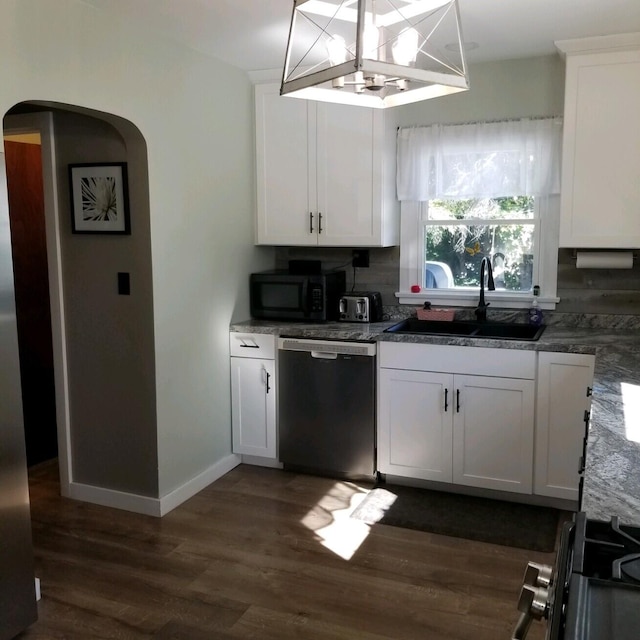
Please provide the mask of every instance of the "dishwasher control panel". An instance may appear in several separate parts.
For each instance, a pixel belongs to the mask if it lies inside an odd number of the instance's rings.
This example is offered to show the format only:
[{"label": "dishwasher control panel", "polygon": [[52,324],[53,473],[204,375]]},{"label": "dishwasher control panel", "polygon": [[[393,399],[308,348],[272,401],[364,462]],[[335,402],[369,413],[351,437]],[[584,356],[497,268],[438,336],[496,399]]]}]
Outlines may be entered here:
[{"label": "dishwasher control panel", "polygon": [[313,339],[302,339],[282,337],[278,339],[278,349],[280,350],[313,352],[361,356],[376,356],[376,342],[348,342]]}]

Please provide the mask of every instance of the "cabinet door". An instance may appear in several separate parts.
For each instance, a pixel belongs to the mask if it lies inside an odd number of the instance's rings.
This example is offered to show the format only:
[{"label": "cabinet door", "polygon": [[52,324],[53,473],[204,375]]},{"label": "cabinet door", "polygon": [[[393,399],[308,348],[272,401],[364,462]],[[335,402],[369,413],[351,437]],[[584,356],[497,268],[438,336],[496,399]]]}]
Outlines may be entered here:
[{"label": "cabinet door", "polygon": [[276,428],[275,417],[276,413],[275,392],[275,361],[247,358],[231,357],[232,394],[232,419],[233,453],[272,458],[276,458]]},{"label": "cabinet door", "polygon": [[584,418],[590,410],[595,358],[591,355],[541,352],[539,357],[536,424],[534,494],[574,500],[578,500],[579,468],[587,425]]},{"label": "cabinet door", "polygon": [[452,389],[453,377],[449,375],[389,369],[380,369],[378,417],[378,468],[380,472],[401,476],[446,482],[451,482],[452,404]]},{"label": "cabinet door", "polygon": [[562,176],[560,246],[588,248],[634,248],[640,245],[640,128],[637,123],[640,110],[640,51],[624,51],[618,52],[568,56],[567,64]]},{"label": "cabinet door", "polygon": [[382,176],[377,175],[374,185],[375,168],[381,165],[383,130],[383,114],[378,110],[354,106],[317,103],[317,162],[316,166],[318,206],[318,212],[322,214],[322,227],[318,235],[319,244],[330,246],[380,245],[382,197],[379,189],[374,195],[374,188],[381,185]]},{"label": "cabinet door", "polygon": [[255,89],[256,109],[256,159],[257,205],[256,227],[257,244],[280,245],[317,245],[317,219],[315,183],[315,160],[312,167],[309,161],[310,157],[315,158],[315,104],[309,101],[279,96],[278,85],[257,85]]},{"label": "cabinet door", "polygon": [[453,441],[453,481],[458,484],[519,493],[532,493],[534,406],[535,381],[477,376],[456,375],[454,379],[455,387]]}]

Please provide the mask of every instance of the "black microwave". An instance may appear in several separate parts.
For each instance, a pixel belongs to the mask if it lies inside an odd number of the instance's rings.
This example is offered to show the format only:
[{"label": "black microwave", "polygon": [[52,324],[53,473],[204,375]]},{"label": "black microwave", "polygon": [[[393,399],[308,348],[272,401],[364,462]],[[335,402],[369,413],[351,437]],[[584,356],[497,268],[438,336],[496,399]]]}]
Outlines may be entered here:
[{"label": "black microwave", "polygon": [[293,274],[286,270],[274,270],[250,274],[250,310],[252,318],[280,320],[321,321],[338,320],[339,308],[339,300],[346,287],[346,271],[330,271],[314,274]]}]

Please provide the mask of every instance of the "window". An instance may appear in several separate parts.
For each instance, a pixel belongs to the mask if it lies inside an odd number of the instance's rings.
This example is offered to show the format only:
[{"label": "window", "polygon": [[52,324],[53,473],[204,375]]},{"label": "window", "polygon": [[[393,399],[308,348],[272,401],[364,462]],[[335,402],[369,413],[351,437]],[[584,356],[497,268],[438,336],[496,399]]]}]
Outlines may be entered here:
[{"label": "window", "polygon": [[[541,307],[554,308],[556,300],[558,206],[560,130],[559,118],[496,123],[424,127],[398,130],[398,193],[402,203],[402,219],[399,299],[401,303],[416,303],[416,299],[428,299],[437,304],[473,305],[477,303],[481,260],[487,256],[492,263],[496,291],[486,295],[495,307],[529,307],[533,285],[541,285]],[[410,293],[417,286],[421,287],[419,293]]]},{"label": "window", "polygon": [[421,287],[429,288],[477,289],[480,283],[480,263],[485,256],[490,258],[497,290],[527,292],[532,290],[536,231],[535,202],[532,196],[500,198],[483,198],[452,200],[432,200],[427,203],[423,234],[425,241],[425,272]]}]

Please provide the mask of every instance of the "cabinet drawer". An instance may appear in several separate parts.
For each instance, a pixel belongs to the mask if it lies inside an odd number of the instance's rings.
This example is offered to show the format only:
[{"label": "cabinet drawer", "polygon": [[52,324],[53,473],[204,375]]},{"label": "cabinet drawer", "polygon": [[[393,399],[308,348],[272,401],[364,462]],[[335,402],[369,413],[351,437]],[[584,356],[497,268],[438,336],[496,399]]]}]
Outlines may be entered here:
[{"label": "cabinet drawer", "polygon": [[380,367],[387,368],[460,374],[480,375],[509,378],[535,379],[536,369],[536,353],[532,351],[493,348],[380,342],[378,352]]},{"label": "cabinet drawer", "polygon": [[257,358],[266,359],[275,359],[275,337],[270,334],[240,333],[232,332],[230,335],[230,355],[237,357]]}]

